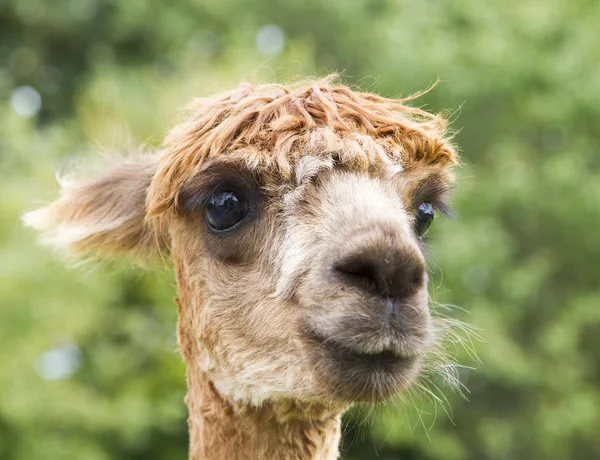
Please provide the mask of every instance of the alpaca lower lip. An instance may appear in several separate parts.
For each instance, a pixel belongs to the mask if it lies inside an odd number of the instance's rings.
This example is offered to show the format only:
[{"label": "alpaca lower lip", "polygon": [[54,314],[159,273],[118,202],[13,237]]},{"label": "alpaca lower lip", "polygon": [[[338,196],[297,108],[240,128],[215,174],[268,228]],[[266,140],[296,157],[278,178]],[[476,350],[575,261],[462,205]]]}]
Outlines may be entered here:
[{"label": "alpaca lower lip", "polygon": [[352,365],[371,366],[380,370],[384,370],[388,366],[394,367],[394,365],[402,362],[409,363],[413,362],[417,359],[417,355],[411,355],[392,347],[372,352],[366,352],[349,347],[341,344],[332,339],[326,337],[313,330],[306,330],[305,335],[309,342],[316,345],[320,348],[327,354],[329,358]]}]

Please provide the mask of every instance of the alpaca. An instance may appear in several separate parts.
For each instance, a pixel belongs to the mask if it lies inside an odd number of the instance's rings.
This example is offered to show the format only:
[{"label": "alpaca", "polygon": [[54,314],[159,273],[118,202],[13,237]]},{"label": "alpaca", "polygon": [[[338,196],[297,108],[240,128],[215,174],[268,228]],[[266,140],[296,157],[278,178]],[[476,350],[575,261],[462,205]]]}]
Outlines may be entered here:
[{"label": "alpaca", "polygon": [[178,344],[187,366],[190,454],[191,459],[336,459],[339,454],[341,416],[353,403],[375,404],[395,396],[441,359],[439,344],[443,328],[429,311],[424,236],[436,212],[449,215],[447,196],[458,156],[449,139],[445,118],[405,105],[411,98],[396,100],[353,90],[331,78],[289,86],[243,84],[233,91],[192,101],[190,118],[174,128],[164,141],[164,150],[148,153],[133,153],[113,161],[90,179],[63,180],[61,197],[47,207],[25,214],[24,223],[43,232],[44,241],[75,256],[103,258],[128,255],[171,260],[177,276]]}]

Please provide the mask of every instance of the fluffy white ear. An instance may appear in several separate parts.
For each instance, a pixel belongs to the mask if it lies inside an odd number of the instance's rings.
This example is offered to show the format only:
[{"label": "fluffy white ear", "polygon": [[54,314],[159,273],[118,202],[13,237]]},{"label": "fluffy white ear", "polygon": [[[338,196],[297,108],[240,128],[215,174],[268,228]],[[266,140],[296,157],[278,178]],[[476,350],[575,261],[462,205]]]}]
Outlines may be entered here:
[{"label": "fluffy white ear", "polygon": [[23,217],[25,225],[40,231],[42,235],[42,242],[65,251],[70,255],[93,257],[114,257],[132,253],[143,256],[158,252],[160,243],[164,241],[152,225],[146,222],[146,194],[155,172],[159,155],[137,154],[114,159],[104,172],[90,179],[80,180],[67,179],[59,180],[61,187],[61,197],[46,207],[26,213]]}]

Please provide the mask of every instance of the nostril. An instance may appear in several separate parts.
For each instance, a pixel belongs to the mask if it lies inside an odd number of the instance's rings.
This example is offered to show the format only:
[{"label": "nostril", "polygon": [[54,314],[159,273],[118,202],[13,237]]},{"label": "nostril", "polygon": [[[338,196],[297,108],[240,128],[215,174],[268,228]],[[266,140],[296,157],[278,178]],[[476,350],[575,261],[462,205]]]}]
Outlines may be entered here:
[{"label": "nostril", "polygon": [[352,276],[368,278],[373,278],[375,270],[373,266],[367,263],[355,263],[353,264],[341,265],[337,267],[338,270]]},{"label": "nostril", "polygon": [[416,267],[413,273],[412,284],[413,286],[418,287],[422,285],[424,281],[425,271],[422,267],[418,266],[419,267]]},{"label": "nostril", "polygon": [[361,285],[363,287],[375,287],[378,283],[377,267],[368,261],[362,260],[351,260],[339,263],[334,266],[334,270],[346,281]]}]

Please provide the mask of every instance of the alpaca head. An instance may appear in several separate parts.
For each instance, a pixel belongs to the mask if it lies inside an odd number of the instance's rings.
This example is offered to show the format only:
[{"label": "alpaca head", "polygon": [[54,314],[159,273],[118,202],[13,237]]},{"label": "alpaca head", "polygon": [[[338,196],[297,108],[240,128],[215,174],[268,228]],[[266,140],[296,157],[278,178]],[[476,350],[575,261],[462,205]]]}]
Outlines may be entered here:
[{"label": "alpaca head", "polygon": [[160,251],[172,258],[178,278],[180,347],[188,364],[198,366],[222,396],[249,404],[280,401],[343,406],[353,402],[379,402],[411,384],[436,341],[428,304],[426,268],[423,237],[436,212],[447,213],[446,195],[458,157],[445,137],[445,120],[394,100],[359,92],[325,80],[298,87],[243,85],[233,92],[193,102],[191,118],[174,129],[167,138],[165,151],[154,155],[136,155],[120,161],[97,179],[63,184],[63,198],[46,208],[27,215],[27,222],[46,231],[51,241],[82,254],[112,255],[116,253]]}]

